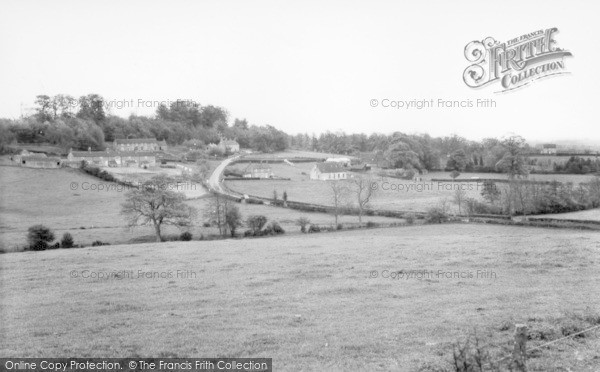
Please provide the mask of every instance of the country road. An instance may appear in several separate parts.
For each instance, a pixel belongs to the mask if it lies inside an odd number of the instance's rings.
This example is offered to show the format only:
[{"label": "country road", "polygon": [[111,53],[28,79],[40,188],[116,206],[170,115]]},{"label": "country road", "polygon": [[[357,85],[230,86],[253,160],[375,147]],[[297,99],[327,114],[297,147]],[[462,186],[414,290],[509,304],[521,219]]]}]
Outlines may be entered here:
[{"label": "country road", "polygon": [[220,182],[222,174],[225,168],[232,162],[240,158],[240,154],[236,156],[232,157],[226,159],[217,166],[209,178],[208,183],[209,189],[222,193],[227,193],[223,189]]}]

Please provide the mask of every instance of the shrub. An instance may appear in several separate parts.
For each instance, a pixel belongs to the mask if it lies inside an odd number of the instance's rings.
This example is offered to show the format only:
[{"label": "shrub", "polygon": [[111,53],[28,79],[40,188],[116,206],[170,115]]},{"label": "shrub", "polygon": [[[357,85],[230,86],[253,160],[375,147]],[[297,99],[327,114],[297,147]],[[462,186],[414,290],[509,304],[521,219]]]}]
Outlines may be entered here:
[{"label": "shrub", "polygon": [[70,233],[66,232],[67,233],[64,233],[61,240],[60,245],[63,248],[73,248],[74,246],[74,241],[72,236]]},{"label": "shrub", "polygon": [[203,225],[203,227],[207,228],[211,227],[211,226],[210,222],[204,222]]},{"label": "shrub", "polygon": [[319,226],[313,224],[312,226],[311,224],[308,230],[308,233],[313,233],[320,232],[321,230]]},{"label": "shrub", "polygon": [[247,230],[245,231],[244,232],[244,237],[246,237],[253,236],[253,232],[251,230]]},{"label": "shrub", "polygon": [[426,221],[430,223],[440,223],[444,222],[448,220],[448,216],[444,208],[440,207],[433,207],[428,210],[426,216]]},{"label": "shrub", "polygon": [[54,233],[48,228],[40,224],[32,226],[28,229],[27,239],[31,250],[38,251],[47,249],[50,242],[52,242],[55,238]]},{"label": "shrub", "polygon": [[500,206],[496,206],[489,204],[483,203],[475,199],[469,198],[465,202],[468,214],[502,214],[502,209]]},{"label": "shrub", "polygon": [[281,227],[279,223],[275,221],[272,221],[268,227],[272,232],[272,233],[277,235],[286,233],[285,232],[285,230]]},{"label": "shrub", "polygon": [[180,238],[181,241],[191,241],[192,239],[192,233],[188,231],[184,231],[186,232],[181,233]]},{"label": "shrub", "polygon": [[378,224],[372,221],[368,221],[366,225],[367,228],[371,228],[379,226],[378,225]]},{"label": "shrub", "polygon": [[58,242],[54,243],[56,244],[48,245],[46,249],[56,249],[60,248],[60,243]]},{"label": "shrub", "polygon": [[302,233],[306,233],[306,225],[307,227],[310,223],[310,221],[308,218],[304,217],[301,217],[296,220],[296,223],[299,227],[300,225],[300,230]]},{"label": "shrub", "polygon": [[337,230],[341,230],[343,229],[343,225],[340,223],[338,224],[337,224],[336,228]]},{"label": "shrub", "polygon": [[254,216],[249,216],[246,221],[246,223],[248,226],[252,231],[254,235],[258,235],[258,234],[262,229],[266,223],[268,219],[264,216],[260,215],[252,215]]},{"label": "shrub", "polygon": [[415,219],[415,215],[412,213],[410,213],[406,215],[405,218],[406,223],[410,225],[414,224]]},{"label": "shrub", "polygon": [[92,243],[92,246],[96,246],[111,245],[108,243],[106,243],[99,240],[97,240]]}]

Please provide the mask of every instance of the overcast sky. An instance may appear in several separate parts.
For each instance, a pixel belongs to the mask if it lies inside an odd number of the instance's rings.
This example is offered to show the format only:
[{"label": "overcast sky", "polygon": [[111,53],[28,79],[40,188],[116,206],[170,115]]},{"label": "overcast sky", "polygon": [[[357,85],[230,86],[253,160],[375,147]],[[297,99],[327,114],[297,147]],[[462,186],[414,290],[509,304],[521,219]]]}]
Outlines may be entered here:
[{"label": "overcast sky", "polygon": [[[18,118],[23,107],[31,107],[36,95],[100,93],[107,101],[134,100],[134,107],[111,111],[126,118],[130,113],[151,114],[155,108],[137,107],[138,100],[154,101],[184,98],[227,108],[232,118],[247,118],[251,124],[269,124],[291,133],[332,131],[359,132],[424,132],[436,136],[455,133],[473,139],[517,133],[531,140],[592,139],[600,141],[598,118],[600,78],[598,72],[600,49],[597,44],[597,15],[600,7],[596,1],[300,1],[23,1],[3,1],[0,16],[0,117]],[[557,45],[574,55],[564,61],[570,74],[539,80],[524,89],[496,95],[499,85],[475,90],[466,86],[461,77],[468,64],[463,51],[468,42],[491,36],[502,42],[549,26],[558,28]],[[472,100],[494,98],[497,108],[470,108],[406,110],[370,106],[371,99],[409,100],[416,99]]]}]

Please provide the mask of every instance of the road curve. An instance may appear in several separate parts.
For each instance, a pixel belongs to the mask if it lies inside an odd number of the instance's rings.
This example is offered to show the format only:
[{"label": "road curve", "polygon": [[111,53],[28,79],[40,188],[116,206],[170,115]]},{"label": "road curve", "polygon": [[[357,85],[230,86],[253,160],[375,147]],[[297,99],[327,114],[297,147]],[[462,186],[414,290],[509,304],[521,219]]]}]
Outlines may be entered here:
[{"label": "road curve", "polygon": [[208,186],[211,191],[215,191],[219,193],[227,193],[223,188],[221,182],[223,172],[226,167],[232,162],[240,158],[240,155],[237,155],[226,159],[217,166],[211,175],[208,180]]}]

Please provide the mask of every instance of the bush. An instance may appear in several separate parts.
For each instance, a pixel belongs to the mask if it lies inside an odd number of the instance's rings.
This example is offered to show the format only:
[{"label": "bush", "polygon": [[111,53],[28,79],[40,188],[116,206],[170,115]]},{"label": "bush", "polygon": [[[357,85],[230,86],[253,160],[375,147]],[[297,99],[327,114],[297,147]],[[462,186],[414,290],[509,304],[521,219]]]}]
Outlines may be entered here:
[{"label": "bush", "polygon": [[48,248],[49,243],[53,241],[55,237],[54,233],[48,228],[40,224],[32,226],[28,229],[27,239],[31,250],[38,251],[44,250]]},{"label": "bush", "polygon": [[366,225],[367,228],[373,228],[379,226],[378,224],[372,221],[368,221]]},{"label": "bush", "polygon": [[483,203],[474,199],[470,198],[465,201],[468,215],[469,214],[502,214],[502,207],[496,206],[489,204]]},{"label": "bush", "polygon": [[337,224],[336,228],[337,230],[341,230],[343,229],[343,225],[340,223],[338,224]]},{"label": "bush", "polygon": [[192,233],[188,231],[184,231],[186,232],[181,233],[180,238],[181,241],[191,241],[192,239]]},{"label": "bush", "polygon": [[306,233],[306,225],[307,227],[310,223],[310,221],[308,218],[304,217],[301,217],[296,220],[296,223],[299,227],[300,225],[300,230],[302,233]]},{"label": "bush", "polygon": [[407,224],[411,225],[414,224],[415,219],[415,215],[413,213],[409,213],[404,217]]},{"label": "bush", "polygon": [[268,227],[272,232],[272,233],[276,235],[283,234],[285,233],[285,230],[280,226],[278,222],[274,221],[272,221]]},{"label": "bush", "polygon": [[111,245],[108,243],[106,243],[99,240],[97,240],[92,243],[93,248],[95,246]]},{"label": "bush", "polygon": [[320,227],[317,225],[310,225],[309,230],[308,228],[308,233],[316,233],[321,231]]},{"label": "bush", "polygon": [[60,248],[60,243],[58,242],[54,243],[56,244],[48,245],[46,249],[56,249]]},{"label": "bush", "polygon": [[254,235],[258,235],[258,234],[262,229],[266,223],[267,221],[267,217],[260,215],[252,215],[254,216],[249,216],[246,221],[246,223],[248,226],[252,231]]},{"label": "bush", "polygon": [[74,246],[74,241],[72,236],[70,233],[66,232],[67,233],[64,233],[61,240],[60,245],[63,248],[73,248]]},{"label": "bush", "polygon": [[442,223],[448,220],[448,216],[444,208],[440,207],[433,207],[428,210],[426,216],[426,221],[430,223]]},{"label": "bush", "polygon": [[204,222],[203,225],[203,227],[207,228],[211,227],[211,226],[210,222]]}]

